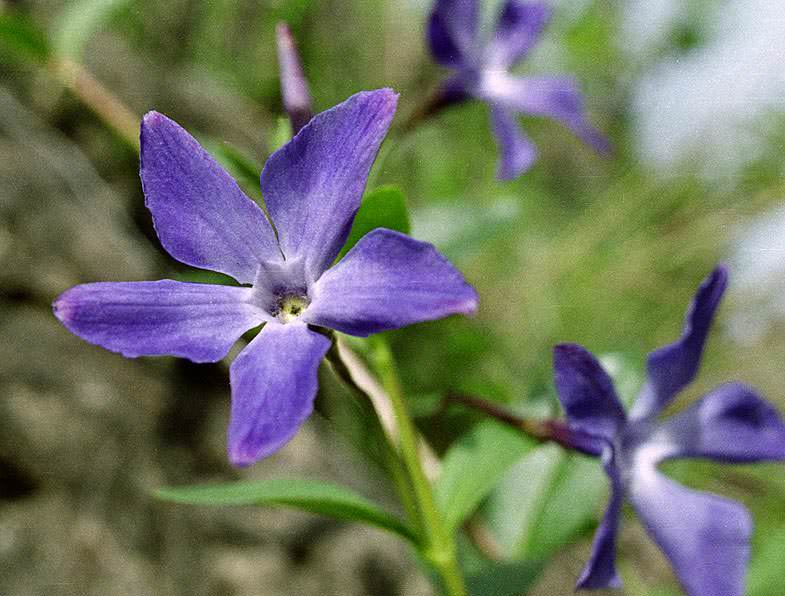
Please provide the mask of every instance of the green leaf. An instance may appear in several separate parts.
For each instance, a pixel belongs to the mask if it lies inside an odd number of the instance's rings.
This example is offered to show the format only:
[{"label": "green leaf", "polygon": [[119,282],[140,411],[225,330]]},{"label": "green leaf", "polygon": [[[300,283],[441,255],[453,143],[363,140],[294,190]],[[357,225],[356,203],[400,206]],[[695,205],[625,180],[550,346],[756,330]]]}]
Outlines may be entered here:
[{"label": "green leaf", "polygon": [[569,455],[565,454],[530,535],[526,543],[524,553],[527,558],[544,559],[591,530],[595,527],[607,493],[608,482],[598,460],[578,455]]},{"label": "green leaf", "polygon": [[257,202],[261,204],[260,178],[261,166],[251,158],[235,147],[226,143],[208,137],[200,136],[199,140],[206,149],[232,176],[246,193]]},{"label": "green leaf", "polygon": [[408,234],[410,230],[409,218],[405,198],[401,190],[391,185],[381,186],[366,194],[357,213],[348,239],[339,255],[338,259],[342,258],[363,236],[374,229],[382,227]]},{"label": "green leaf", "polygon": [[[753,552],[748,574],[748,586],[747,595],[752,596],[768,596],[772,594],[785,594],[785,576],[782,572],[782,554],[785,550],[785,525],[772,532],[769,528],[764,540],[757,540]],[[761,548],[756,548],[759,541]]]},{"label": "green leaf", "polygon": [[505,475],[513,464],[521,460],[535,444],[533,440],[512,428],[491,420],[486,420],[476,425],[456,442],[448,451],[444,459],[441,473],[434,487],[435,497],[444,515],[445,523],[450,530],[456,529],[478,506]]},{"label": "green leaf", "polygon": [[236,483],[163,488],[156,491],[156,497],[163,500],[184,504],[218,506],[262,505],[267,506],[286,506],[339,519],[358,521],[396,534],[412,542],[416,542],[415,533],[402,521],[348,488],[324,482],[300,479],[272,479],[257,481],[245,481]]},{"label": "green leaf", "polygon": [[542,571],[542,563],[533,561],[509,562],[496,563],[488,566],[478,573],[470,575],[465,579],[470,596],[516,596],[527,593]]},{"label": "green leaf", "polygon": [[70,3],[59,18],[55,21],[58,25],[53,34],[53,43],[55,51],[58,55],[79,60],[85,45],[93,34],[124,5],[128,3],[128,0],[80,0]]},{"label": "green leaf", "polygon": [[28,20],[19,15],[4,13],[0,15],[0,47],[4,52],[16,59],[39,63],[43,63],[49,58],[50,52],[48,41],[44,33]]},{"label": "green leaf", "polygon": [[572,542],[595,525],[607,490],[607,481],[598,461],[580,455],[568,454],[555,445],[544,445],[531,451],[526,458],[513,467],[491,496],[485,509],[486,516],[499,542],[511,557],[538,560],[545,560],[565,545]]},{"label": "green leaf", "polygon": [[284,116],[279,116],[277,119],[276,125],[270,140],[271,151],[276,151],[292,139],[293,136],[291,123],[288,117]]},{"label": "green leaf", "polygon": [[229,276],[221,273],[208,270],[196,269],[188,269],[176,273],[173,277],[175,280],[184,282],[236,286],[240,285],[236,280]]},{"label": "green leaf", "polygon": [[477,206],[468,205],[464,202],[457,204],[440,204],[421,208],[413,212],[414,226],[418,236],[432,243],[449,258],[457,260],[476,252],[482,244],[516,229],[517,223],[520,219],[521,207],[519,199],[511,197],[502,197],[487,205]]}]

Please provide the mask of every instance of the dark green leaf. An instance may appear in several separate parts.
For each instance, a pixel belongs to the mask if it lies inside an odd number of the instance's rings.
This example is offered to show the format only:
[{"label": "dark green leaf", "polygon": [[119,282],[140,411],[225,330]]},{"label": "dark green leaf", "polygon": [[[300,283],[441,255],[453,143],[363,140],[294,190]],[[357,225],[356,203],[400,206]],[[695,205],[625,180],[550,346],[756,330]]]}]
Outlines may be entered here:
[{"label": "dark green leaf", "polygon": [[342,258],[364,235],[376,228],[382,227],[409,234],[410,227],[405,198],[401,190],[394,186],[386,185],[377,188],[366,194],[358,211],[348,238],[338,258]]},{"label": "dark green leaf", "polygon": [[241,285],[235,280],[229,276],[221,273],[207,270],[195,269],[187,269],[179,272],[173,276],[174,280],[185,282],[236,286]]},{"label": "dark green leaf", "polygon": [[226,143],[217,141],[208,137],[200,137],[200,141],[208,151],[237,181],[246,194],[261,204],[260,178],[261,166],[251,158],[235,147]]},{"label": "dark green leaf", "polygon": [[128,3],[128,0],[80,0],[70,3],[59,18],[54,21],[58,24],[53,34],[53,43],[55,50],[58,55],[78,60],[81,56],[84,47],[94,33],[124,5]]},{"label": "dark green leaf", "polygon": [[451,529],[455,529],[471,514],[509,470],[511,466],[522,459],[535,443],[520,432],[492,420],[486,420],[476,425],[450,448],[444,459],[441,473],[434,487],[436,499],[445,517],[445,523]]},{"label": "dark green leaf", "polygon": [[300,479],[272,479],[257,481],[248,481],[226,484],[163,488],[156,491],[156,496],[163,500],[193,505],[228,506],[253,505],[280,506],[290,507],[335,518],[356,521],[395,533],[409,541],[415,541],[415,534],[409,527],[396,517],[347,488],[324,482]]},{"label": "dark green leaf", "polygon": [[44,63],[50,55],[50,48],[46,37],[44,33],[23,17],[12,14],[0,14],[0,48],[14,58],[40,63]]},{"label": "dark green leaf", "polygon": [[481,571],[466,578],[467,587],[471,596],[517,596],[527,593],[540,574],[543,566],[540,562],[525,561],[521,562],[506,562],[492,564]]}]

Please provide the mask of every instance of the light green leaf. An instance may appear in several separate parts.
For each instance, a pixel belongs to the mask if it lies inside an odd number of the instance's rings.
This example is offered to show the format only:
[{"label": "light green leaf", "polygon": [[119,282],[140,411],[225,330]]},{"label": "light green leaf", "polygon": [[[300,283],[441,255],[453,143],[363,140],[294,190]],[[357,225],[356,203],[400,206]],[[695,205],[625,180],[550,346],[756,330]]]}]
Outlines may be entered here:
[{"label": "light green leaf", "polygon": [[527,457],[514,466],[490,497],[484,511],[489,524],[509,557],[531,560],[545,560],[563,546],[570,543],[595,525],[602,507],[602,501],[607,492],[607,482],[599,462],[584,456],[569,454],[554,445],[544,445],[531,451]]},{"label": "light green leaf", "polygon": [[48,41],[44,33],[26,19],[18,15],[2,13],[0,17],[0,47],[3,52],[16,59],[43,63],[49,58],[50,52]]},{"label": "light green leaf", "polygon": [[349,236],[338,258],[342,258],[364,235],[376,228],[382,227],[409,234],[410,229],[409,218],[405,198],[401,190],[391,185],[386,185],[377,188],[366,194],[357,213]]},{"label": "light green leaf", "polygon": [[257,505],[290,507],[339,519],[358,521],[396,534],[412,542],[416,541],[415,534],[404,522],[351,490],[340,486],[324,482],[300,479],[273,479],[257,481],[245,481],[236,483],[163,488],[156,491],[156,496],[162,500],[193,505],[226,506]]},{"label": "light green leaf", "polygon": [[608,490],[608,482],[599,461],[583,456],[565,454],[528,539],[523,552],[527,558],[544,559],[594,528],[603,508],[603,502]]},{"label": "light green leaf", "polygon": [[291,123],[288,117],[284,116],[277,117],[276,125],[272,135],[271,134],[270,143],[271,151],[276,151],[291,140],[293,136]]},{"label": "light green leaf", "polygon": [[448,451],[444,459],[441,473],[434,487],[435,497],[444,515],[447,527],[452,530],[457,528],[479,505],[514,464],[522,459],[535,444],[533,440],[514,429],[492,420],[485,420],[475,426],[455,443]]},{"label": "light green leaf", "polygon": [[481,244],[514,229],[519,218],[521,210],[520,202],[516,197],[498,198],[490,205],[474,206],[465,203],[455,204],[440,204],[419,209],[412,212],[413,228],[417,237],[432,243],[450,258],[457,260],[476,251]]},{"label": "light green leaf", "polygon": [[80,59],[83,50],[92,35],[124,5],[128,3],[128,0],[78,0],[68,4],[62,15],[56,21],[57,27],[53,34],[53,43],[55,51],[58,55],[76,60]]}]

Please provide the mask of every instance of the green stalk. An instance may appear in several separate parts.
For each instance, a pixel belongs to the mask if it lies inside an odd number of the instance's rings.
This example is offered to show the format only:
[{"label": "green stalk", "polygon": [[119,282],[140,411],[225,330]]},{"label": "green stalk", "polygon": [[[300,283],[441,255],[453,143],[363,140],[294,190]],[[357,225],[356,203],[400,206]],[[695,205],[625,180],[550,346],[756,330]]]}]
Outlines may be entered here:
[{"label": "green stalk", "polygon": [[455,542],[451,534],[445,529],[441,515],[436,505],[431,486],[423,470],[418,449],[418,437],[413,423],[408,411],[392,354],[385,340],[377,335],[369,339],[373,363],[391,403],[397,421],[401,453],[412,484],[425,531],[426,543],[423,554],[441,576],[447,596],[468,596],[458,565]]},{"label": "green stalk", "polygon": [[[413,494],[413,488],[396,449],[392,449],[384,454],[388,469],[392,476],[393,483],[408,520],[415,527],[420,528],[422,525],[419,510]],[[333,342],[326,356],[335,373],[347,386],[368,403],[370,407],[374,408],[371,398],[355,382],[347,366],[341,357],[337,344],[337,340],[333,332],[328,335]],[[392,445],[391,437],[387,436],[387,441]]]}]

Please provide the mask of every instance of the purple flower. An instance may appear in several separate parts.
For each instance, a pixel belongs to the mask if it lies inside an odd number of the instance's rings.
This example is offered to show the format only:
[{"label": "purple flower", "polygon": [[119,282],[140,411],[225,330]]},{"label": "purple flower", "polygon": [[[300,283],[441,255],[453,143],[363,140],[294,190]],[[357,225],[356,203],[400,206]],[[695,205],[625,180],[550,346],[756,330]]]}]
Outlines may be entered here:
[{"label": "purple flower", "polygon": [[53,303],[56,316],[72,332],[90,342],[129,357],[161,355],[182,356],[198,363],[221,360],[245,331],[264,324],[263,329],[231,364],[232,407],[228,435],[228,453],[233,465],[248,465],[274,452],[292,438],[312,410],[317,386],[317,367],[330,346],[330,339],[308,327],[313,324],[360,336],[460,313],[474,313],[478,296],[461,275],[433,246],[380,227],[363,237],[338,264],[330,268],[345,241],[360,204],[368,173],[394,114],[398,97],[390,89],[356,94],[343,103],[314,117],[291,141],[270,157],[261,174],[261,187],[274,229],[262,210],[184,129],[158,112],[147,113],[141,125],[141,180],[160,242],[173,257],[188,265],[229,274],[244,286],[236,287],[171,281],[81,284],[65,292]]},{"label": "purple flower", "polygon": [[601,152],[609,152],[609,145],[605,138],[584,119],[582,98],[575,81],[568,76],[535,76],[523,77],[510,74],[509,70],[523,58],[535,44],[550,16],[550,9],[542,2],[505,1],[496,26],[489,39],[480,40],[478,0],[436,0],[428,28],[428,40],[432,54],[437,62],[458,72],[442,83],[433,107],[441,107],[473,97],[490,105],[493,130],[501,153],[496,176],[501,179],[513,179],[528,169],[536,159],[536,149],[529,139],[521,133],[515,118],[516,114],[528,114],[553,118],[568,127],[578,136]]},{"label": "purple flower", "polygon": [[707,334],[727,283],[727,270],[721,265],[701,285],[687,313],[682,335],[677,341],[650,353],[647,363],[647,379],[629,415],[623,410],[610,379],[594,356],[580,346],[566,343],[555,347],[554,362],[556,387],[570,426],[579,434],[588,433],[600,439],[603,447],[596,450],[611,481],[610,503],[596,533],[591,556],[576,587],[589,589],[621,586],[615,567],[615,544],[623,498],[628,498],[652,538],[664,552],[689,596],[742,596],[752,523],[748,511],[738,503],[715,495],[690,490],[660,474],[656,466],[665,460],[689,457],[707,458],[725,462],[749,462],[785,459],[785,426],[775,409],[740,382],[721,385],[678,414],[664,420],[657,419],[662,410],[696,377]]}]

